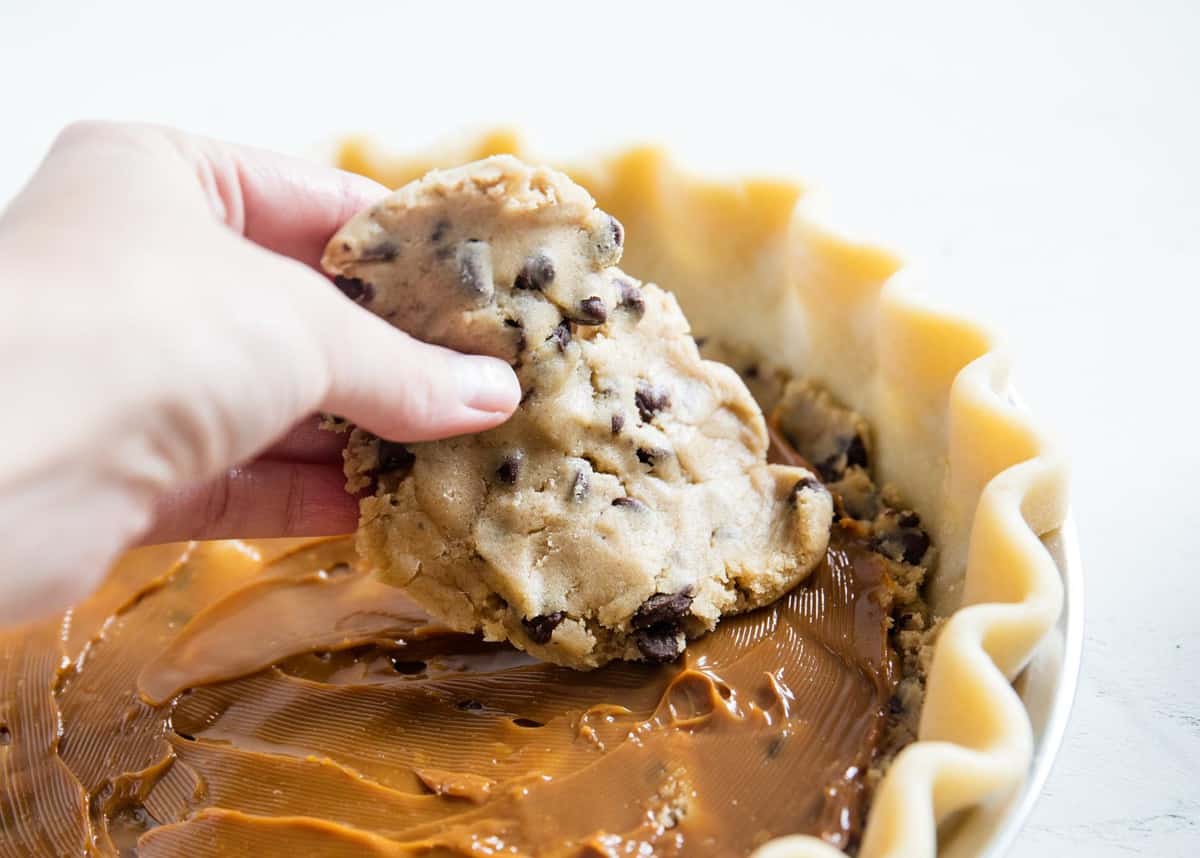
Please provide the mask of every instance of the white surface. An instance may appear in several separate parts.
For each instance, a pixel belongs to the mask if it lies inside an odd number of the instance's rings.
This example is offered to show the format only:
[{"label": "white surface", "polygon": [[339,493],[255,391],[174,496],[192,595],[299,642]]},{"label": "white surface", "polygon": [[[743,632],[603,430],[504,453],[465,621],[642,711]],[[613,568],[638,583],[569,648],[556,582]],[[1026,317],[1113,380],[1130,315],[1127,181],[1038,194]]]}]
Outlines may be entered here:
[{"label": "white surface", "polygon": [[61,124],[83,115],[152,119],[268,146],[304,150],[349,130],[377,128],[401,148],[494,120],[519,122],[554,153],[604,148],[632,137],[665,139],[694,166],[798,174],[823,187],[860,234],[885,240],[926,269],[931,291],[1005,330],[1017,356],[1021,394],[1069,446],[1076,466],[1075,505],[1089,587],[1084,678],[1065,749],[1016,855],[1183,855],[1200,853],[1200,623],[1196,372],[1200,275],[1200,3],[999,3],[984,11],[965,4],[775,7],[744,2],[659,8],[649,3],[560,4],[541,14],[532,5],[427,3],[408,11],[400,4],[166,3],[68,5],[0,0],[0,200],[13,193]]}]

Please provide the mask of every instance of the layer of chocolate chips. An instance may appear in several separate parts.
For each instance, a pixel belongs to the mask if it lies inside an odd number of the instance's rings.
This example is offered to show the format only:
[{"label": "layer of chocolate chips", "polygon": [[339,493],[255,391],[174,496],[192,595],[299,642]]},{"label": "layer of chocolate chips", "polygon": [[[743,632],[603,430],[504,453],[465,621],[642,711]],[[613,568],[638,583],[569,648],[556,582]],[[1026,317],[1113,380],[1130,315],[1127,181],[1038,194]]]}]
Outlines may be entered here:
[{"label": "layer of chocolate chips", "polygon": [[552,636],[553,632],[566,616],[564,611],[556,611],[552,613],[541,615],[526,619],[522,619],[522,624],[531,639],[538,644],[545,644],[549,642]]},{"label": "layer of chocolate chips", "polygon": [[338,289],[351,300],[361,304],[369,303],[374,296],[374,287],[370,284],[359,278],[336,276],[333,282]]},{"label": "layer of chocolate chips", "polygon": [[635,403],[643,422],[650,422],[656,413],[670,407],[670,395],[664,388],[644,382],[641,382],[635,394]]}]

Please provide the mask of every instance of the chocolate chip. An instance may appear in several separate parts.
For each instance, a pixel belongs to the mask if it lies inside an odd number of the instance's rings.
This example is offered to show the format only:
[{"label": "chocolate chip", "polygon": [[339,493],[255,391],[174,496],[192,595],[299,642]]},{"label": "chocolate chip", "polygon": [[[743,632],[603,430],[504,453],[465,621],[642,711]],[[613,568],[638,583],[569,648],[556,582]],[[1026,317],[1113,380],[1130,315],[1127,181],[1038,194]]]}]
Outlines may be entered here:
[{"label": "chocolate chip", "polygon": [[512,723],[517,726],[525,728],[540,728],[545,726],[543,723],[535,720],[523,717],[519,717],[512,720]]},{"label": "chocolate chip", "polygon": [[549,614],[540,615],[529,619],[522,619],[522,624],[531,639],[538,644],[545,644],[549,642],[552,636],[553,632],[566,616],[564,611],[556,611]]},{"label": "chocolate chip", "polygon": [[625,496],[617,497],[612,500],[612,506],[616,507],[627,508],[636,511],[642,511],[649,508],[643,502],[635,498]]},{"label": "chocolate chip", "polygon": [[621,412],[614,412],[611,417],[611,430],[613,435],[620,434],[624,426],[625,420],[625,415]]},{"label": "chocolate chip", "polygon": [[639,386],[635,394],[635,403],[643,422],[650,422],[653,418],[654,414],[670,406],[670,397],[668,392],[663,388],[643,382]]},{"label": "chocolate chip", "polygon": [[441,220],[436,223],[430,237],[431,242],[436,243],[441,243],[450,227],[450,223],[445,220]]},{"label": "chocolate chip", "polygon": [[554,342],[561,353],[564,353],[567,345],[571,342],[572,338],[571,324],[569,320],[563,319],[546,340],[549,342]]},{"label": "chocolate chip", "polygon": [[702,336],[699,337],[693,336],[693,339],[698,349],[702,349],[708,341],[708,337]]},{"label": "chocolate chip", "polygon": [[502,482],[509,485],[515,485],[519,476],[524,455],[519,451],[505,457],[496,472],[498,479]]},{"label": "chocolate chip", "polygon": [[654,626],[664,624],[673,624],[677,626],[680,621],[689,616],[693,597],[690,590],[686,588],[674,594],[656,593],[651,596],[640,606],[631,619],[631,625],[636,629],[648,629]]},{"label": "chocolate chip", "polygon": [[789,500],[794,504],[797,502],[799,494],[807,490],[827,491],[822,483],[811,477],[803,477],[793,486],[789,494]]},{"label": "chocolate chip", "polygon": [[878,536],[872,541],[872,547],[879,552],[893,560],[917,566],[924,557],[930,546],[930,539],[924,531],[917,529],[903,529],[897,531]]},{"label": "chocolate chip", "polygon": [[570,494],[572,500],[576,502],[582,502],[588,494],[590,486],[590,482],[587,471],[579,470],[573,476]]},{"label": "chocolate chip", "polygon": [[384,241],[363,250],[359,257],[359,261],[364,262],[390,262],[395,260],[399,255],[400,251],[398,246],[391,242]]},{"label": "chocolate chip", "polygon": [[816,463],[815,467],[823,480],[827,482],[835,482],[840,479],[844,469],[839,467],[840,454],[831,457],[821,462]]},{"label": "chocolate chip", "polygon": [[377,456],[377,471],[385,473],[400,470],[408,470],[416,459],[404,444],[380,439],[378,443]]},{"label": "chocolate chip", "polygon": [[897,518],[897,523],[902,527],[918,527],[921,522],[920,516],[915,511],[907,510],[900,513]]},{"label": "chocolate chip", "polygon": [[534,290],[541,291],[554,280],[556,273],[553,261],[548,254],[543,251],[539,251],[527,259],[522,269],[513,284],[515,289]]},{"label": "chocolate chip", "polygon": [[482,301],[490,299],[494,292],[490,246],[485,242],[470,238],[460,246],[457,254],[458,274],[459,281],[464,290],[473,297]]},{"label": "chocolate chip", "polygon": [[652,468],[656,465],[666,461],[671,455],[671,451],[660,447],[644,448],[639,447],[636,452],[637,457],[640,462]]},{"label": "chocolate chip", "polygon": [[860,435],[855,434],[850,440],[846,448],[846,466],[848,467],[856,465],[865,468],[868,466],[868,457],[864,441]]},{"label": "chocolate chip", "polygon": [[358,278],[335,276],[333,282],[338,289],[351,300],[361,304],[368,303],[374,296],[374,286]]},{"label": "chocolate chip", "polygon": [[857,434],[839,439],[839,451],[830,456],[816,465],[818,471],[826,482],[835,482],[843,476],[847,468],[854,466],[859,466],[864,468],[868,467],[868,457],[865,444],[861,436]]},{"label": "chocolate chip", "polygon": [[617,307],[628,310],[640,318],[645,313],[645,301],[640,289],[636,288],[632,283],[624,280],[618,280],[620,298]]},{"label": "chocolate chip", "polygon": [[611,217],[611,222],[610,227],[615,245],[619,247],[623,246],[624,235],[623,226],[615,217]]},{"label": "chocolate chip", "polygon": [[624,236],[623,227],[617,219],[609,216],[607,223],[598,224],[593,235],[593,243],[594,257],[601,267],[606,267],[614,264],[620,259]]},{"label": "chocolate chip", "polygon": [[503,323],[506,327],[519,330],[519,332],[516,338],[515,347],[518,353],[524,352],[527,347],[527,340],[522,322],[518,320],[510,318],[505,318]]},{"label": "chocolate chip", "polygon": [[919,564],[924,557],[930,546],[930,539],[924,531],[917,529],[905,530],[901,532],[901,538],[903,542],[903,549],[902,558],[904,562],[913,565]]},{"label": "chocolate chip", "polygon": [[0,746],[11,744],[11,733],[9,729],[6,725],[0,725]]},{"label": "chocolate chip", "polygon": [[663,629],[653,628],[635,632],[634,639],[637,648],[647,661],[654,663],[664,663],[672,661],[678,657],[682,650],[678,637],[678,629]]},{"label": "chocolate chip", "polygon": [[591,296],[580,301],[578,314],[575,319],[578,323],[586,325],[602,325],[607,319],[607,309],[603,300],[597,296]]},{"label": "chocolate chip", "polygon": [[743,376],[750,379],[756,379],[759,375],[760,370],[758,364],[751,364],[744,369],[742,373]]},{"label": "chocolate chip", "polygon": [[476,711],[481,710],[484,708],[482,703],[473,699],[467,699],[456,702],[456,708],[462,711]]}]

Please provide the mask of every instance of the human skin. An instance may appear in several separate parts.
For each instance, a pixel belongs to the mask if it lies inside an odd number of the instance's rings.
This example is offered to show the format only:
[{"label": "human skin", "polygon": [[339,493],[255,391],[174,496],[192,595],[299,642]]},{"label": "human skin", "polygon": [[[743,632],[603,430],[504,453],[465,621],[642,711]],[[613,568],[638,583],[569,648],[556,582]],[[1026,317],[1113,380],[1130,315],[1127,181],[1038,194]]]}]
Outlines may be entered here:
[{"label": "human skin", "polygon": [[182,539],[334,534],[354,529],[357,504],[342,488],[340,437],[317,429],[317,412],[333,412],[393,441],[427,440],[487,429],[503,421],[517,405],[520,389],[508,364],[488,357],[463,355],[417,341],[356,306],[316,270],[325,241],[344,221],[387,191],[367,179],[295,159],[153,126],[90,122],[70,126],[59,136],[30,182],[0,215],[0,558],[0,624],[18,623],[62,608],[90,593],[119,552],[133,545]]}]

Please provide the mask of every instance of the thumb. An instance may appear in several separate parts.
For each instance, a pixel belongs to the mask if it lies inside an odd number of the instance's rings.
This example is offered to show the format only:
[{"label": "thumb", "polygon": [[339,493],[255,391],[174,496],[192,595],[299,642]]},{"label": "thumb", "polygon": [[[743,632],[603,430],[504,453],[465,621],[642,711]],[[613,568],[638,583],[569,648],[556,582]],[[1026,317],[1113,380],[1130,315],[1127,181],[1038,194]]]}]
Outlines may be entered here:
[{"label": "thumb", "polygon": [[322,316],[318,328],[329,371],[329,387],[320,408],[348,419],[378,435],[396,441],[424,441],[486,430],[506,421],[521,400],[521,390],[513,369],[504,361],[488,356],[462,354],[449,349],[421,342],[353,303],[327,282],[313,309]]}]

